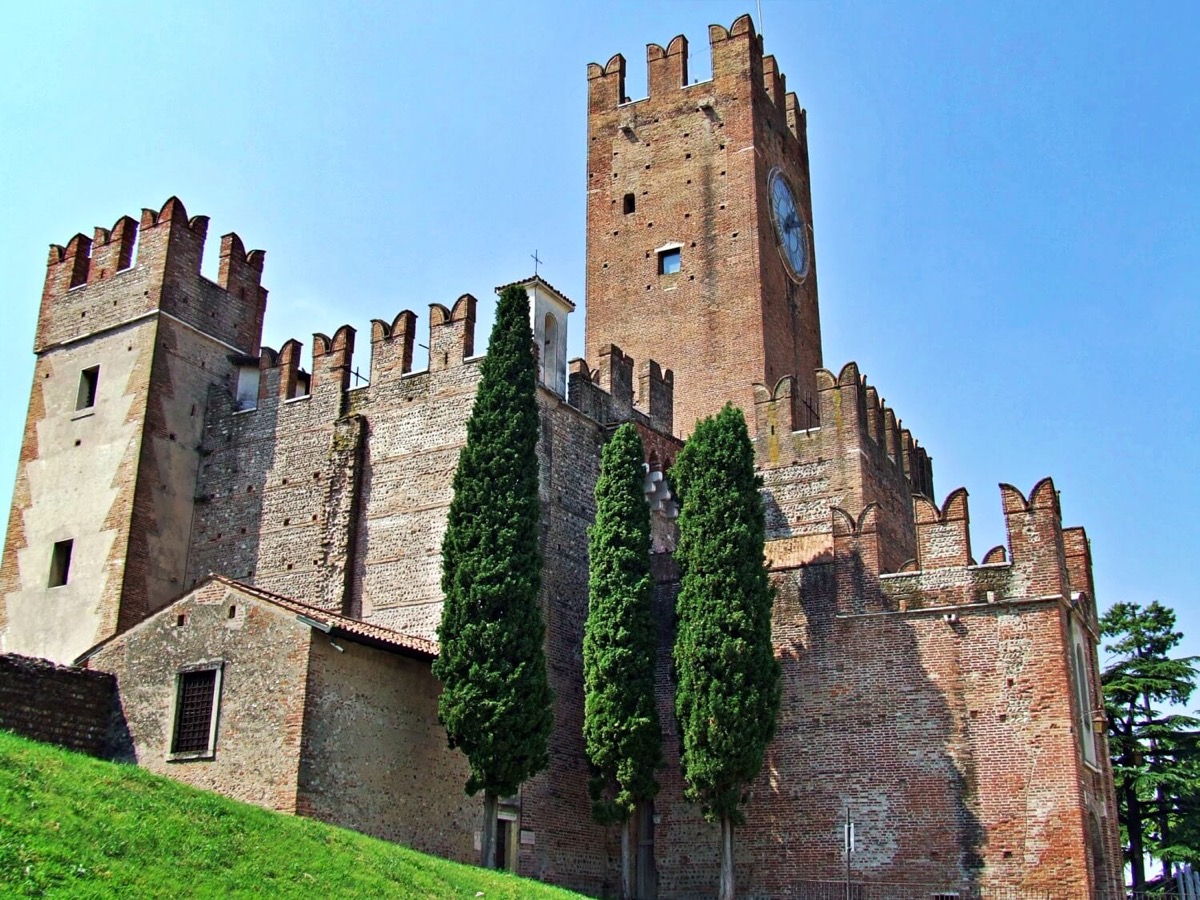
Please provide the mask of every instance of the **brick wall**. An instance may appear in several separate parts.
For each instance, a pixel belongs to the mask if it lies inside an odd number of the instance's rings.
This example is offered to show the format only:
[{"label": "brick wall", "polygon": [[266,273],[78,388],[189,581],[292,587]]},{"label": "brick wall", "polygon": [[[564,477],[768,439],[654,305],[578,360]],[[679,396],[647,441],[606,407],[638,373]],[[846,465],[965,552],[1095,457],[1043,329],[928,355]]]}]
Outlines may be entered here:
[{"label": "brick wall", "polygon": [[[761,43],[747,15],[728,28],[711,26],[712,80],[690,85],[687,72],[688,43],[681,35],[664,48],[648,46],[649,97],[626,103],[625,62],[619,54],[603,66],[589,65],[586,354],[594,363],[607,345],[614,342],[638,359],[657,359],[676,374],[675,432],[687,435],[698,417],[715,413],[730,399],[750,414],[754,382],[771,384],[788,374],[800,377],[799,398],[815,393],[811,375],[821,364],[820,329],[810,228],[805,230],[811,265],[799,284],[787,274],[779,253],[767,197],[768,174],[777,166],[785,173],[808,224],[812,219],[804,113],[786,89],[772,57],[763,57]],[[681,245],[680,273],[659,275],[656,249],[669,244]],[[634,197],[635,211],[625,213],[625,195]]]},{"label": "brick wall", "polygon": [[46,660],[0,653],[0,727],[32,739],[57,745],[96,756],[109,756],[113,751],[113,723],[115,679],[110,675],[77,668],[56,665]]},{"label": "brick wall", "polygon": [[[940,509],[917,497],[916,531],[925,567],[882,575],[884,506],[871,506],[855,517],[834,511],[828,560],[795,565],[768,543],[777,595],[773,633],[785,676],[779,735],[751,795],[748,825],[740,831],[749,891],[784,897],[802,880],[840,878],[842,867],[840,826],[848,806],[858,826],[855,874],[869,881],[1008,887],[1047,891],[1070,886],[1093,892],[1118,889],[1121,876],[1110,768],[1102,732],[1096,741],[1096,764],[1085,762],[1070,652],[1070,620],[1088,632],[1090,708],[1099,702],[1094,605],[1086,596],[1038,593],[1053,565],[1041,548],[1062,544],[1055,492],[1047,480],[1025,497],[1006,486],[1012,559],[978,566],[970,556],[966,494],[956,490]],[[1091,583],[1082,563],[1074,568],[1076,583]],[[1086,539],[1070,539],[1078,552]]]},{"label": "brick wall", "polygon": [[928,457],[860,373],[856,364],[848,363],[837,376],[825,369],[815,373],[817,392],[813,406],[818,424],[793,431],[792,405],[795,383],[785,378],[771,391],[758,387],[753,420],[756,461],[763,476],[770,555],[775,564],[789,566],[830,560],[834,507],[857,513],[872,503],[879,507],[878,526],[882,570],[894,571],[918,555],[912,504],[912,494],[932,492],[932,466]]}]

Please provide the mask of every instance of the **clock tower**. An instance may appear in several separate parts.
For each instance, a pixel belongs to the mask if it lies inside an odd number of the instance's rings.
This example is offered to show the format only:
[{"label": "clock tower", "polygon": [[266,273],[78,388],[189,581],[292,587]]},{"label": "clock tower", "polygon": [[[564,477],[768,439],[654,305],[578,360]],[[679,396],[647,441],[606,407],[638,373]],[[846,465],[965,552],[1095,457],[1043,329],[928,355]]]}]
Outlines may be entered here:
[{"label": "clock tower", "polygon": [[654,358],[675,372],[675,431],[685,437],[699,418],[717,412],[727,400],[750,412],[755,382],[772,387],[783,376],[796,375],[794,427],[815,427],[815,372],[822,364],[805,117],[772,56],[763,57],[762,42],[749,16],[742,16],[729,28],[709,26],[713,78],[689,84],[687,38],[678,35],[667,48],[647,46],[648,97],[632,101],[626,96],[625,61],[619,53],[603,65],[589,65],[586,354],[593,361],[612,343],[638,361]]}]

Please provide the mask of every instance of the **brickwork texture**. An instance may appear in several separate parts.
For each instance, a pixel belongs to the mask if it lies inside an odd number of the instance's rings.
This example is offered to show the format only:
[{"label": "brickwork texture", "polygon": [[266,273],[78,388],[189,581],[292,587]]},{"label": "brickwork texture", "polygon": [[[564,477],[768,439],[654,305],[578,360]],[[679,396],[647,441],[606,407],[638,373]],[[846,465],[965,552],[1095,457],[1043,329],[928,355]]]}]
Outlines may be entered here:
[{"label": "brickwork texture", "polygon": [[[746,896],[799,897],[800,882],[842,877],[841,824],[848,810],[859,826],[853,876],[868,882],[1117,897],[1122,868],[1095,653],[1099,637],[1087,534],[1064,523],[1052,481],[1023,490],[1000,485],[1008,541],[976,558],[965,489],[935,500],[932,458],[854,364],[822,368],[805,115],[748,17],[709,29],[713,79],[689,85],[686,38],[648,47],[648,97],[627,99],[623,56],[589,66],[586,360],[543,359],[538,397],[543,608],[554,713],[549,766],[504,803],[517,820],[515,867],[524,874],[602,896],[618,891],[618,834],[591,821],[583,740],[582,634],[587,611],[587,538],[602,444],[619,422],[636,422],[651,469],[666,473],[695,421],[732,400],[744,413],[755,444],[767,525],[766,562],[776,591],[773,634],[785,681],[780,725],[736,836],[740,887]],[[475,296],[431,305],[424,323],[409,309],[371,322],[369,384],[353,386],[355,329],[261,348],[263,254],[224,236],[217,283],[199,275],[207,223],[176,200],[51,249],[35,345],[37,364],[0,574],[0,650],[87,664],[91,674],[0,657],[0,725],[14,717],[50,739],[95,743],[104,672],[115,676],[128,754],[149,769],[275,809],[309,815],[456,859],[471,860],[482,804],[464,795],[465,760],[448,749],[436,718],[438,687],[429,670],[441,610],[440,552],[454,471],[479,378]],[[655,603],[660,632],[657,683],[667,765],[653,810],[638,820],[639,883],[657,897],[712,896],[718,879],[717,832],[683,796],[672,682],[676,532],[667,507],[653,514]],[[200,665],[222,671],[214,748],[200,759],[169,752],[179,676]],[[781,176],[795,199],[808,261],[798,273],[784,263],[768,191]],[[23,703],[25,678],[64,698],[59,722]],[[55,585],[55,544],[72,541],[71,574]],[[82,373],[99,366],[95,402],[80,406]],[[413,345],[428,343],[429,367],[413,371]]]}]

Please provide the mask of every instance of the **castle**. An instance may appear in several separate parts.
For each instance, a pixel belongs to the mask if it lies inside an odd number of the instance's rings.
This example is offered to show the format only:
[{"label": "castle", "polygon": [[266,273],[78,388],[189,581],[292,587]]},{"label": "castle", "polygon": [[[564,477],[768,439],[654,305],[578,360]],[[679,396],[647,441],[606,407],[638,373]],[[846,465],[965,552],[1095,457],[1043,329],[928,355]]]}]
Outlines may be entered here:
[{"label": "castle", "polygon": [[[526,279],[539,364],[542,597],[555,720],[548,768],[500,806],[502,863],[524,874],[599,895],[616,890],[617,834],[590,821],[582,737],[582,634],[587,605],[587,535],[602,444],[617,423],[635,421],[646,447],[660,641],[658,674],[667,766],[661,794],[636,822],[638,896],[711,896],[719,867],[716,832],[682,796],[670,677],[674,598],[678,586],[667,472],[693,422],[731,399],[747,416],[764,485],[776,646],[785,684],[779,727],[736,837],[739,886],[748,897],[815,896],[845,875],[842,821],[857,825],[851,877],[907,898],[1006,890],[1059,897],[1122,897],[1122,865],[1096,658],[1098,626],[1086,533],[1062,524],[1058,495],[1048,478],[1028,492],[1000,485],[1009,542],[975,557],[965,489],[936,502],[931,458],[855,366],[823,368],[804,111],[747,16],[710,30],[712,80],[688,84],[686,38],[647,47],[649,97],[628,100],[623,56],[589,66],[586,360],[565,360],[571,301],[541,277]],[[208,222],[175,200],[51,248],[34,347],[37,360],[0,578],[0,651],[110,673],[116,688],[107,752],[159,772],[278,810],[309,815],[463,861],[474,860],[482,800],[463,795],[466,767],[436,722],[440,552],[452,476],[479,375],[473,296],[428,309],[428,368],[412,370],[419,320],[411,310],[371,323],[369,382],[351,385],[357,334],[348,326],[314,338],[307,369],[299,341],[262,348],[264,254],[225,234],[216,283],[200,275]]]}]

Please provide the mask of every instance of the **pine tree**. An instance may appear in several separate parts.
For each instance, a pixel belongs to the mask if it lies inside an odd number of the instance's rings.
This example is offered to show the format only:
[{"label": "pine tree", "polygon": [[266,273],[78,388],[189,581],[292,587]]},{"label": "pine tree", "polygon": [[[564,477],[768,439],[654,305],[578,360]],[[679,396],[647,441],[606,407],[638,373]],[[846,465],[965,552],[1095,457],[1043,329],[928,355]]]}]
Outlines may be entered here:
[{"label": "pine tree", "polygon": [[767,745],[774,736],[781,695],[780,667],[772,652],[771,625],[773,594],[764,565],[764,509],[754,468],[753,451],[741,411],[727,404],[718,415],[701,421],[679,455],[671,472],[681,501],[678,548],[675,557],[681,571],[681,589],[677,602],[678,628],[674,651],[677,682],[676,706],[683,746],[681,761],[688,799],[701,805],[705,816],[721,823],[721,900],[734,897],[733,828],[744,820],[741,810],[745,790],[762,767]]},{"label": "pine tree", "polygon": [[540,581],[538,466],[536,451],[539,424],[535,396],[536,378],[527,294],[522,287],[509,287],[502,292],[467,431],[467,441],[460,454],[442,550],[444,603],[439,631],[440,652],[432,671],[443,684],[438,713],[452,747],[462,749],[471,767],[466,793],[485,792],[481,856],[484,867],[494,867],[497,798],[516,793],[521,783],[548,765],[547,743],[553,720],[544,649],[544,622],[538,600]]},{"label": "pine tree", "polygon": [[1109,721],[1109,737],[1120,822],[1135,892],[1146,889],[1145,856],[1161,860],[1166,878],[1170,878],[1174,862],[1200,863],[1200,825],[1197,820],[1200,798],[1200,741],[1196,730],[1200,721],[1190,716],[1162,711],[1162,704],[1186,705],[1195,689],[1197,657],[1170,658],[1183,635],[1175,629],[1175,613],[1155,601],[1144,608],[1134,603],[1117,603],[1101,618],[1102,635],[1113,639],[1104,649],[1118,656],[1105,670],[1101,677]]},{"label": "pine tree", "polygon": [[595,491],[597,509],[595,522],[589,533],[589,608],[583,644],[585,688],[584,744],[595,774],[590,783],[594,818],[604,824],[621,823],[622,897],[632,896],[630,818],[638,805],[655,797],[659,787],[654,772],[662,764],[661,731],[655,700],[655,665],[657,631],[651,608],[653,582],[650,570],[650,511],[643,489],[644,448],[635,426],[628,423],[618,428],[603,450],[600,474]]}]

